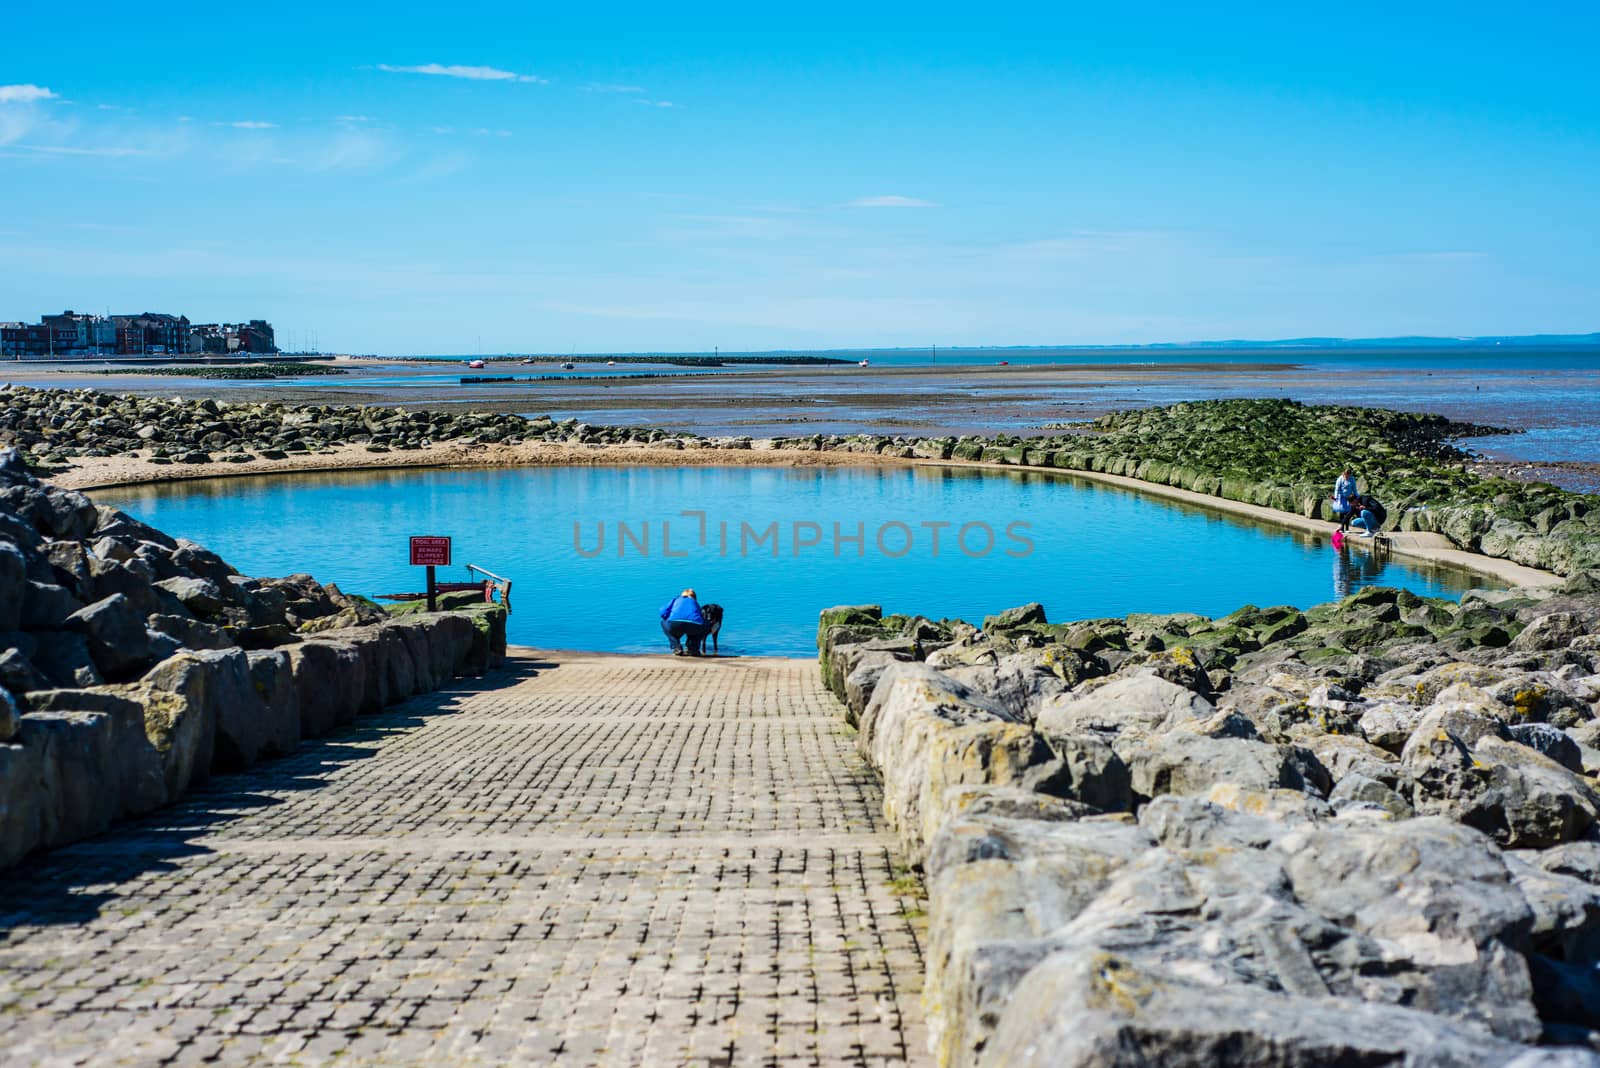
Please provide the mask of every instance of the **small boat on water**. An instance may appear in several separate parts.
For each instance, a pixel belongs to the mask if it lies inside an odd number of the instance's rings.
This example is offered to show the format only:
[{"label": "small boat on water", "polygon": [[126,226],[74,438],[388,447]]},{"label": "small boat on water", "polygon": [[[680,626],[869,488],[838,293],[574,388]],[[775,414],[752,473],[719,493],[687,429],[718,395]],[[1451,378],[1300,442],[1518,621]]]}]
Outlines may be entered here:
[{"label": "small boat on water", "polygon": [[481,369],[486,366],[485,361],[481,359],[475,359],[467,362],[467,367],[470,369]]},{"label": "small boat on water", "polygon": [[561,370],[575,370],[575,364],[570,361],[561,363]]},{"label": "small boat on water", "polygon": [[531,357],[522,359],[520,364],[527,365],[532,365],[536,363],[535,359]]},{"label": "small boat on water", "polygon": [[863,358],[858,362],[857,367],[869,367],[869,359]]},{"label": "small boat on water", "polygon": [[616,360],[607,360],[607,366],[616,366]]}]

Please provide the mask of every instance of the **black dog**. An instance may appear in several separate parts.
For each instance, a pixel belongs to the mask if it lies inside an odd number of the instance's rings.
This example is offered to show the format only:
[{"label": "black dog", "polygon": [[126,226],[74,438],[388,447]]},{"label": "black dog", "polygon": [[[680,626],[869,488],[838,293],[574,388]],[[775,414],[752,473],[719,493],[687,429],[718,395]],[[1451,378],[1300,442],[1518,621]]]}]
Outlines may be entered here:
[{"label": "black dog", "polygon": [[717,604],[706,604],[701,606],[702,615],[708,627],[707,635],[713,643],[713,656],[720,656],[718,638],[723,622],[723,607]]}]

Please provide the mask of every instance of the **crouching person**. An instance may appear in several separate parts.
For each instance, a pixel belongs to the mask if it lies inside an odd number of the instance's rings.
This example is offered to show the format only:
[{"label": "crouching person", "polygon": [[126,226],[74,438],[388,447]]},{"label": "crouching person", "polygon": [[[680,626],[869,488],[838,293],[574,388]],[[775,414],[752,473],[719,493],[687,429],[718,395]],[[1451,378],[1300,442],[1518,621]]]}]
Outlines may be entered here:
[{"label": "crouching person", "polygon": [[693,588],[687,588],[663,606],[660,612],[661,628],[671,644],[673,655],[685,655],[684,643],[687,643],[687,655],[698,657],[702,655],[702,643],[710,628]]},{"label": "crouching person", "polygon": [[1352,509],[1356,514],[1351,521],[1352,526],[1360,529],[1364,537],[1373,538],[1381,529],[1389,516],[1385,508],[1373,495],[1356,495],[1352,502]]}]

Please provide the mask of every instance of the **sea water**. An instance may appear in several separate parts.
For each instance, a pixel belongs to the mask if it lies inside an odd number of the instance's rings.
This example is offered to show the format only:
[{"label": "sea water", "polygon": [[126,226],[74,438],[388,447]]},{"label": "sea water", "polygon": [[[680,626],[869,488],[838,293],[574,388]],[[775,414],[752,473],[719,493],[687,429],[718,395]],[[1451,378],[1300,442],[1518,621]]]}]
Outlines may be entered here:
[{"label": "sea water", "polygon": [[630,652],[664,652],[657,612],[685,586],[725,608],[724,653],[813,655],[818,612],[831,605],[869,603],[897,612],[970,620],[1037,599],[1055,621],[1174,610],[1220,615],[1247,603],[1309,606],[1378,583],[1446,597],[1483,582],[1460,572],[1375,557],[1365,544],[1335,551],[1327,538],[1299,534],[1064,475],[1041,472],[981,472],[944,468],[785,468],[731,467],[581,467],[363,472],[225,479],[98,491],[93,496],[220,554],[245,574],[278,576],[301,571],[366,597],[423,589],[423,571],[408,564],[409,535],[445,535],[453,538],[453,565],[439,579],[464,580],[468,562],[513,580],[510,641],[539,647]]}]

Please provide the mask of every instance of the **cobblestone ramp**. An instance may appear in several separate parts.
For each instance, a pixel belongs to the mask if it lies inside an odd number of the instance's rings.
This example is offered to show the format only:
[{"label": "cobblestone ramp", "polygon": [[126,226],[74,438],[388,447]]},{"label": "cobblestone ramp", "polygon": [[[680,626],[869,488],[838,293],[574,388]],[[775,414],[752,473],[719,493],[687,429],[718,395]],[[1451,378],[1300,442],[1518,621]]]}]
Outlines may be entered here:
[{"label": "cobblestone ramp", "polygon": [[879,815],[880,797],[811,661],[756,659],[705,661],[563,655],[514,657],[501,673],[402,705],[251,772],[223,777],[181,805],[17,867],[0,881],[0,1064],[321,1063],[403,1065],[880,1065],[922,1062],[926,1042],[917,1006],[923,969],[920,886],[902,870]]}]

